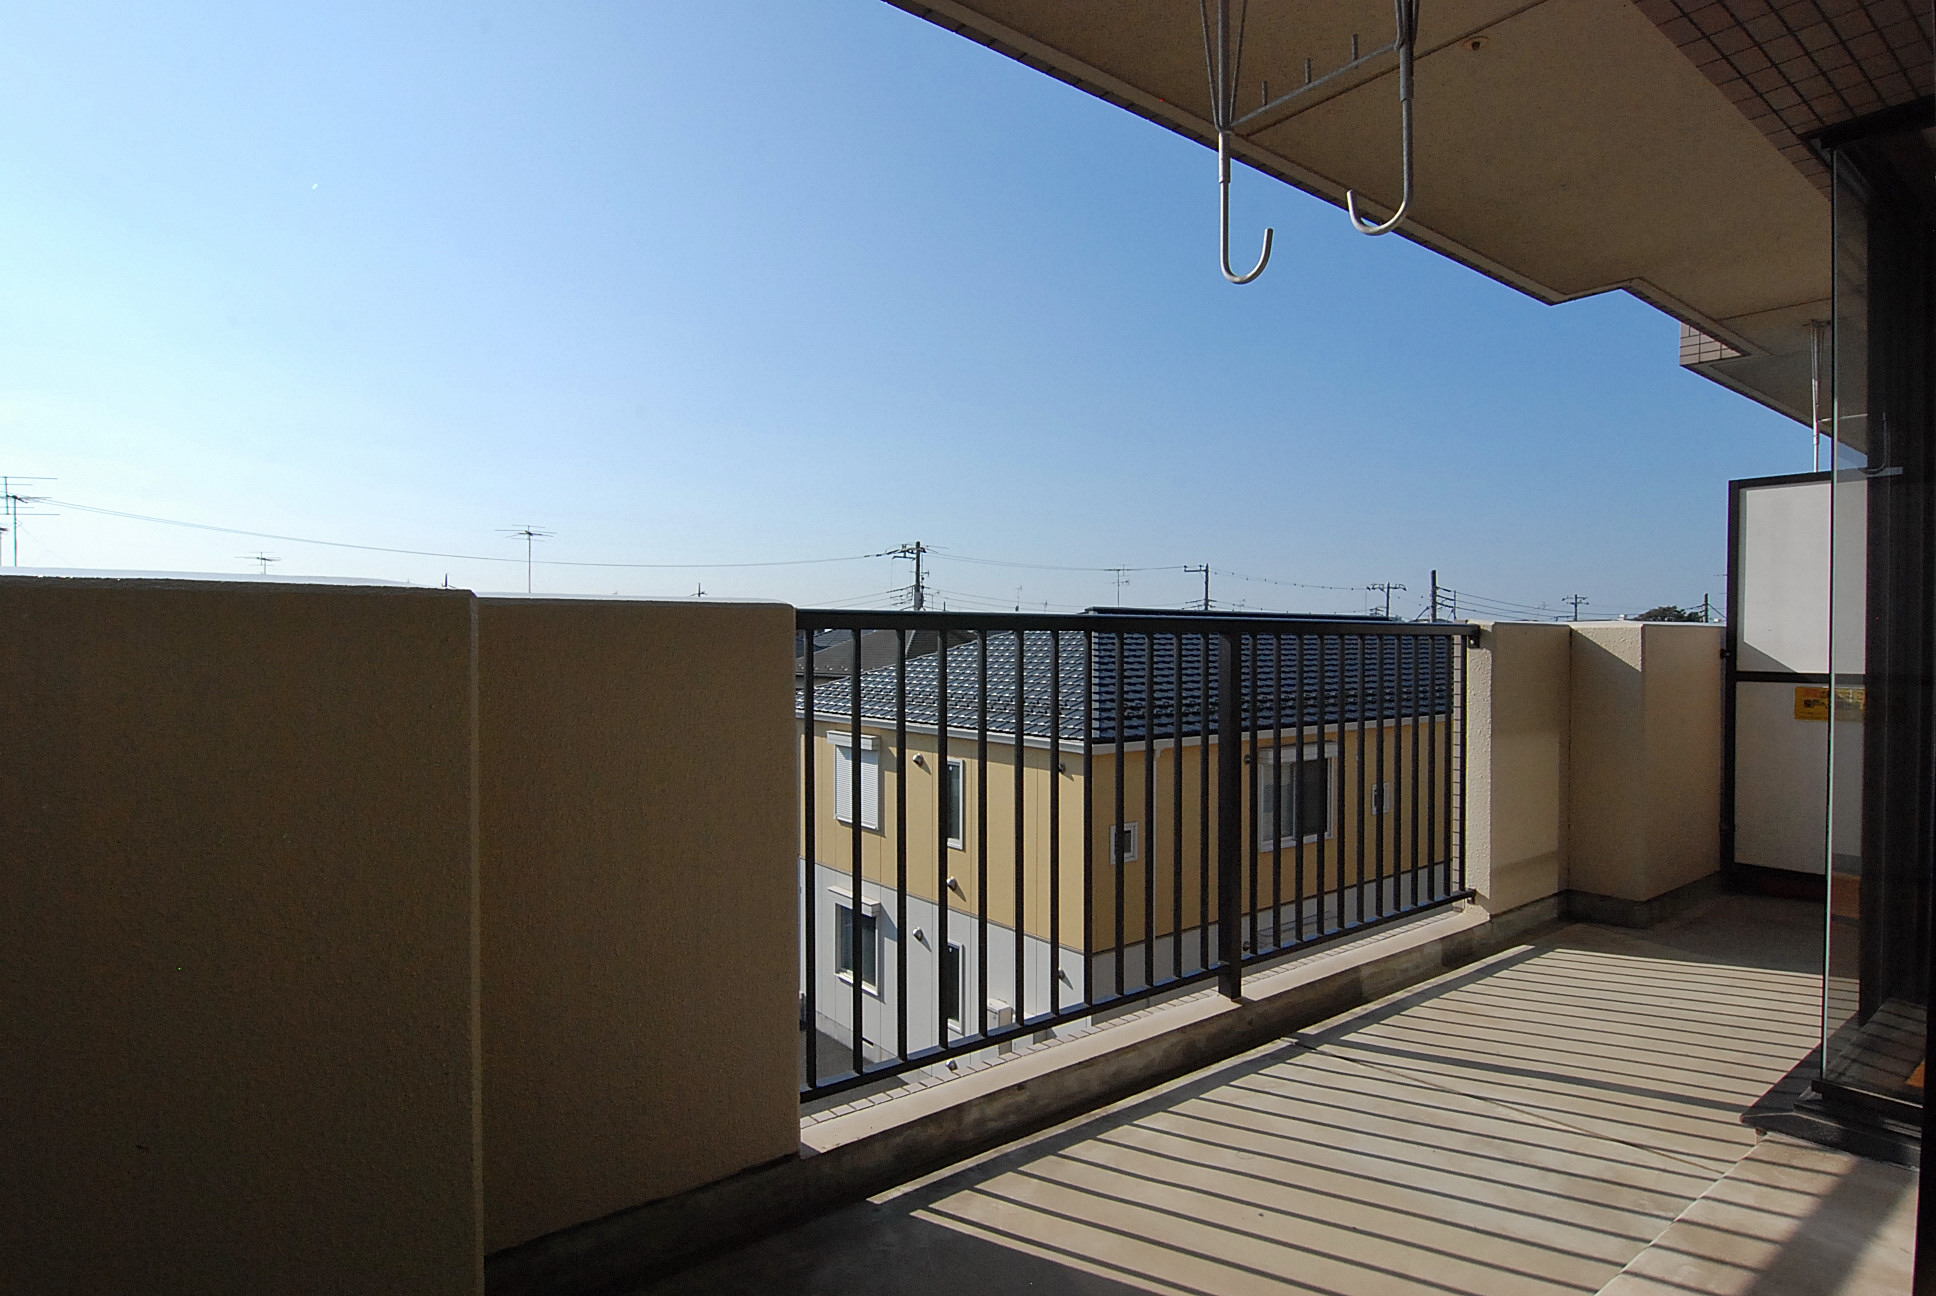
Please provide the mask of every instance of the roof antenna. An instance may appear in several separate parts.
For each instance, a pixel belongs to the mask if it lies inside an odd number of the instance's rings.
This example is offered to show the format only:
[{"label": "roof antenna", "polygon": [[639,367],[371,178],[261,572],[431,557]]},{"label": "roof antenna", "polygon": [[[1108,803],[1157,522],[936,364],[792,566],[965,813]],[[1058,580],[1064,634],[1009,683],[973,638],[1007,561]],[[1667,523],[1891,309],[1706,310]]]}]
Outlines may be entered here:
[{"label": "roof antenna", "polygon": [[1232,269],[1230,258],[1230,188],[1231,184],[1230,125],[1235,115],[1244,25],[1247,18],[1248,0],[1244,0],[1234,44],[1230,27],[1228,0],[1216,0],[1216,33],[1213,41],[1207,0],[1199,0],[1204,37],[1207,75],[1210,82],[1213,124],[1217,132],[1220,199],[1220,252],[1222,273],[1231,284],[1244,285],[1256,280],[1269,264],[1275,229],[1266,228],[1260,258],[1254,268],[1241,276]]},{"label": "roof antenna", "polygon": [[1419,4],[1421,0],[1394,0],[1397,32],[1395,42],[1398,56],[1399,90],[1401,118],[1402,190],[1399,205],[1385,222],[1374,223],[1359,216],[1355,191],[1347,190],[1346,199],[1347,212],[1353,226],[1361,233],[1372,236],[1382,235],[1394,229],[1405,217],[1413,193],[1413,75]]}]

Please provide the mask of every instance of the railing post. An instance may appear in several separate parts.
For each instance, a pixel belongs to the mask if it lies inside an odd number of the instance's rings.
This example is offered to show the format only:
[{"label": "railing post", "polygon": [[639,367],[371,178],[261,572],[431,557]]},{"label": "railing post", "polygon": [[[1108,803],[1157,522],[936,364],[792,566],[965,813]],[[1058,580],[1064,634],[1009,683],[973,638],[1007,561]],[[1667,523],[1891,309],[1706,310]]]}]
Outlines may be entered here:
[{"label": "railing post", "polygon": [[1219,990],[1227,999],[1241,999],[1242,959],[1242,906],[1240,871],[1243,856],[1240,663],[1240,637],[1235,631],[1219,634],[1218,701],[1218,781],[1217,846],[1218,944],[1220,964]]}]

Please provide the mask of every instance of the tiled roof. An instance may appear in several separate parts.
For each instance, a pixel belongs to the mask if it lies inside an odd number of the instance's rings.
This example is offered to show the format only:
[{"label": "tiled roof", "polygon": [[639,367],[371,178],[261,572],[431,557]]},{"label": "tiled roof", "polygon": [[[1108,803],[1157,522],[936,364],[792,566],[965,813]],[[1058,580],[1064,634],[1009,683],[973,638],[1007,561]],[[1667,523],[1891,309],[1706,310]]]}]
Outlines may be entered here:
[{"label": "tiled roof", "polygon": [[[1052,731],[1052,637],[1060,635],[1060,738],[1080,745],[1088,706],[1093,703],[1091,733],[1095,742],[1137,741],[1199,735],[1215,725],[1218,668],[1214,639],[1191,635],[1065,631],[1021,630],[1020,720],[1024,735],[1046,739]],[[1243,656],[1243,727],[1306,726],[1445,712],[1454,686],[1451,639],[1412,636],[1285,634],[1249,638]],[[982,721],[982,652],[986,651],[987,726],[992,734],[1014,734],[1017,708],[1017,631],[994,630],[981,641],[956,645],[945,654],[949,728],[975,731]],[[906,717],[911,727],[934,728],[940,713],[942,655],[932,653],[907,660]],[[875,727],[895,724],[900,683],[891,663],[859,674],[862,722]],[[848,720],[852,714],[852,678],[815,678],[813,710],[821,722]],[[797,713],[805,714],[804,688],[796,696]]]}]

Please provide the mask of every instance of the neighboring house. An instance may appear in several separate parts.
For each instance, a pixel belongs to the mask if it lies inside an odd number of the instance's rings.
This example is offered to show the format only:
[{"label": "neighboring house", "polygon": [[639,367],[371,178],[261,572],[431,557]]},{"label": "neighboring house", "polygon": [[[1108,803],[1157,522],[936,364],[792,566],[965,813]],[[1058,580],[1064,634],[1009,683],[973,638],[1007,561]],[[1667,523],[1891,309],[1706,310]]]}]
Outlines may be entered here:
[{"label": "neighboring house", "polygon": [[[812,889],[812,942],[801,971],[815,980],[815,1030],[850,1050],[854,978],[859,977],[865,1050],[874,1059],[898,1048],[902,986],[906,986],[908,1049],[933,1048],[941,1018],[954,1041],[998,1026],[1083,1003],[1198,972],[1215,953],[1214,841],[1198,825],[1214,821],[1217,641],[1194,635],[994,630],[981,639],[907,658],[904,680],[891,647],[880,665],[870,644],[858,673],[858,725],[851,648],[843,677],[815,661],[804,797],[813,808],[801,835],[802,887]],[[1453,659],[1448,640],[1320,637],[1287,620],[1284,636],[1261,638],[1243,657],[1245,948],[1270,949],[1300,933],[1357,921],[1404,896],[1447,895],[1454,820],[1451,802]],[[805,735],[808,696],[802,687],[796,712]],[[944,664],[948,733],[941,733]],[[850,1055],[820,1068],[844,1070]]]}]

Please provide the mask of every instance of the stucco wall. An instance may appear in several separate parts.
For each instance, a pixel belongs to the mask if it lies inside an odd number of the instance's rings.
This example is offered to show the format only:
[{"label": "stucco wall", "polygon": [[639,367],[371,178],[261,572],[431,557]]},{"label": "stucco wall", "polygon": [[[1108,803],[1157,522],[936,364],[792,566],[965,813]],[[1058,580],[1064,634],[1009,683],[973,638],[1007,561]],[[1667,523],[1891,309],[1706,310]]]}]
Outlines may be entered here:
[{"label": "stucco wall", "polygon": [[1550,896],[1566,889],[1570,742],[1573,700],[1569,626],[1552,624],[1483,624],[1480,639],[1470,652],[1468,693],[1467,878],[1489,912],[1499,913]]},{"label": "stucco wall", "polygon": [[798,746],[793,718],[793,610],[780,605],[485,599],[479,601],[486,1249],[496,1250],[794,1153],[798,1144],[796,804]]},{"label": "stucco wall", "polygon": [[1721,768],[1721,626],[1605,622],[1569,624],[1486,624],[1471,656],[1468,877],[1490,911],[1499,912],[1568,890],[1634,901],[1650,900],[1718,869]]},{"label": "stucco wall", "polygon": [[1722,772],[1722,627],[1657,623],[1584,623],[1572,628],[1573,686],[1571,888],[1625,900],[1648,900],[1712,873],[1719,867],[1719,825]]},{"label": "stucco wall", "polygon": [[0,877],[0,1291],[28,1293],[467,1293],[481,1291],[475,1047],[472,606],[469,594],[362,587],[26,578],[0,581]]}]

